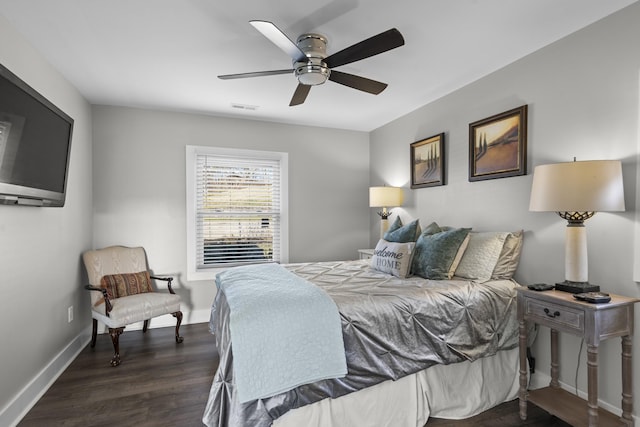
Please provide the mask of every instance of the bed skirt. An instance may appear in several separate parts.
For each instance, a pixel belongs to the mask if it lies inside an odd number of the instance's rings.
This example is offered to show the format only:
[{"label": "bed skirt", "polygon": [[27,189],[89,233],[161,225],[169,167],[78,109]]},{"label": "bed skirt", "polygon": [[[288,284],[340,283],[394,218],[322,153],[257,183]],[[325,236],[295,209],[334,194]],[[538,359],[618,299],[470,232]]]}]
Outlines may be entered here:
[{"label": "bed skirt", "polygon": [[399,427],[423,427],[430,416],[449,419],[461,419],[470,417],[502,403],[517,398],[519,383],[519,363],[518,348],[513,348],[472,362],[466,361],[449,365],[437,365],[394,381],[390,380],[335,399],[327,399],[289,411],[273,423],[273,427],[348,427],[352,426]]}]

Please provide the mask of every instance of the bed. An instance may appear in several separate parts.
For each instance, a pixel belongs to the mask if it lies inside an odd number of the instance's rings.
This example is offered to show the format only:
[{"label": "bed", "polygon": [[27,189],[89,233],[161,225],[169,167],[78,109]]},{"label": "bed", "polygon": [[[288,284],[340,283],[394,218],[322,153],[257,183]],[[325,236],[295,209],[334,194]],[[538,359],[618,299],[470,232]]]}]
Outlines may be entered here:
[{"label": "bed", "polygon": [[[228,293],[219,289],[212,307],[210,326],[215,337],[220,359],[203,417],[206,426],[292,427],[297,426],[424,426],[429,416],[464,418],[516,397],[518,388],[518,327],[516,317],[516,282],[508,277],[513,275],[514,259],[510,261],[510,272],[504,276],[480,279],[460,277],[434,280],[417,276],[405,277],[408,273],[393,274],[375,267],[375,258],[367,260],[290,264],[282,266],[287,272],[312,284],[326,293],[337,307],[341,332],[344,340],[344,357],[348,373],[305,384],[265,397],[248,400],[240,397],[232,347]],[[483,252],[481,264],[491,263],[491,272],[497,268],[498,258],[505,255],[508,232],[504,233],[492,261],[486,261],[486,248],[478,248],[467,238],[465,248],[457,248],[459,264],[462,260],[459,252]]]}]

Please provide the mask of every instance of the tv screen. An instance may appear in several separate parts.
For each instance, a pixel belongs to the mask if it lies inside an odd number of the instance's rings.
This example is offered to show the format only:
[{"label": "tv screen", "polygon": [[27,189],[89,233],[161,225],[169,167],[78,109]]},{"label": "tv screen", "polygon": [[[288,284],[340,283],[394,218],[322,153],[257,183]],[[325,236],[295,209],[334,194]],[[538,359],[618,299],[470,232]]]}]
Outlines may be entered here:
[{"label": "tv screen", "polygon": [[0,64],[0,203],[39,206],[64,206],[73,126],[73,119],[67,115],[7,69]]}]

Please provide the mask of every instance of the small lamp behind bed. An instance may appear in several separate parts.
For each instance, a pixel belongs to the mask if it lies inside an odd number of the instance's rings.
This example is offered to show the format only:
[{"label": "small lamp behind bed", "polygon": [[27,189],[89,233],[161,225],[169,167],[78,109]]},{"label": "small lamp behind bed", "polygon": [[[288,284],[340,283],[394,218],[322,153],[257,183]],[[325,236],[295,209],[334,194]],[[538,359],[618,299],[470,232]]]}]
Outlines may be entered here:
[{"label": "small lamp behind bed", "polygon": [[565,240],[565,282],[555,284],[556,289],[573,293],[592,292],[600,290],[599,286],[588,283],[587,239],[584,221],[590,218],[598,211],[625,211],[622,173],[620,161],[606,160],[577,162],[560,163],[537,166],[534,171],[529,211],[554,211],[562,218],[568,221]]},{"label": "small lamp behind bed", "polygon": [[369,187],[369,195],[370,207],[381,207],[382,211],[377,212],[381,218],[380,233],[381,238],[387,230],[389,226],[388,222],[388,218],[391,213],[387,208],[402,206],[403,200],[403,189],[399,187],[391,187],[384,186],[380,187]]}]

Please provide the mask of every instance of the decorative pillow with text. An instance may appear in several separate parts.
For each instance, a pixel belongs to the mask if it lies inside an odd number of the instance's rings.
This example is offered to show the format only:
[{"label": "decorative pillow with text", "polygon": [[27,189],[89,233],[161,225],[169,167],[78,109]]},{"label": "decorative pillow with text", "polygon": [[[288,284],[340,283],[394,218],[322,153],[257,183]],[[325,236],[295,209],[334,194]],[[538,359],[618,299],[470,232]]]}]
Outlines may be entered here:
[{"label": "decorative pillow with text", "polygon": [[371,261],[371,267],[376,270],[393,275],[397,277],[404,278],[408,277],[411,265],[415,243],[411,242],[403,243],[389,242],[381,238],[375,247]]}]

